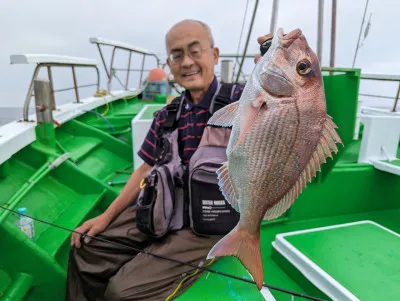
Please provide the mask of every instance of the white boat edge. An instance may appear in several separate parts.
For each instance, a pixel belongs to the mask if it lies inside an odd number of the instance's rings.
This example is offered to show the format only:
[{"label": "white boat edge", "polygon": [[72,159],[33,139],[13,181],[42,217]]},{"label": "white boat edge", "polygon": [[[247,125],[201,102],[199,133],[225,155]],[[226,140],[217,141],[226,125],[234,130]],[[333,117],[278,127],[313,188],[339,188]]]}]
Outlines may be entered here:
[{"label": "white boat edge", "polygon": [[[29,121],[23,121],[21,108],[21,119],[11,122],[0,127],[0,164],[8,160],[12,156],[19,151],[36,140],[35,128],[37,124],[36,114],[31,114],[29,117]],[[111,94],[101,97],[88,97],[80,100],[80,103],[68,103],[58,106],[56,110],[53,111],[53,116],[54,120],[61,124],[65,123],[87,112],[84,111],[92,110],[105,104],[113,102],[121,98],[128,97],[134,97],[141,93],[142,90],[138,89],[131,89],[126,91],[121,90],[117,91],[112,91]]]}]

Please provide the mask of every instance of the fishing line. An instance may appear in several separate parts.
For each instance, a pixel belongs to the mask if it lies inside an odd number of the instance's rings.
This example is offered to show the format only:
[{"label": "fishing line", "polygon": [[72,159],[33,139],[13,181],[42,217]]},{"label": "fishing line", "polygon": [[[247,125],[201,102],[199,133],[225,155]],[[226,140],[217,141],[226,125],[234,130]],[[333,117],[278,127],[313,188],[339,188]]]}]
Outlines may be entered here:
[{"label": "fishing line", "polygon": [[[223,276],[256,285],[255,281],[250,280],[226,273],[197,265],[171,258],[156,254],[148,251],[137,249],[137,248],[113,241],[97,236],[93,236],[74,230],[45,221],[28,215],[26,215],[0,205],[0,209],[1,209],[23,216],[28,217],[32,219],[41,223],[73,233],[76,233],[82,236],[82,238],[89,237],[95,240],[112,244],[127,248],[135,251],[136,252],[141,253],[180,264],[192,267],[193,268]],[[282,292],[288,294],[306,299],[317,301],[327,301],[316,297],[309,296],[304,294],[294,292],[270,285],[263,283],[263,287]]]}]

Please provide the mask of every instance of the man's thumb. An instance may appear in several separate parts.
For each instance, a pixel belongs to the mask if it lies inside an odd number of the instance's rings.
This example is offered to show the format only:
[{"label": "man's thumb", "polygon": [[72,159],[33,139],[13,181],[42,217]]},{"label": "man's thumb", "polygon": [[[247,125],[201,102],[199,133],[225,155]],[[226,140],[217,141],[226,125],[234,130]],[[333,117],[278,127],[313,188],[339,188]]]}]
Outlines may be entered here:
[{"label": "man's thumb", "polygon": [[89,236],[93,236],[95,235],[95,231],[93,230],[93,226],[90,230],[91,231],[88,231],[84,239],[84,241],[87,245],[91,240],[91,237]]}]

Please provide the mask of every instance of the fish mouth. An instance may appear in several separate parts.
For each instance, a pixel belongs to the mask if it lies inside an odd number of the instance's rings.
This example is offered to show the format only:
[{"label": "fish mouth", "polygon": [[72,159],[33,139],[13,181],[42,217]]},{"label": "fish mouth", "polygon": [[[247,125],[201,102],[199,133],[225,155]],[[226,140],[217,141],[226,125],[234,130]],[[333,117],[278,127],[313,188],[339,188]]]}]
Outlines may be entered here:
[{"label": "fish mouth", "polygon": [[263,73],[263,74],[268,75],[270,75],[274,77],[279,80],[282,80],[283,82],[290,83],[288,79],[283,75],[275,71],[268,69],[266,69]]},{"label": "fish mouth", "polygon": [[277,36],[279,40],[281,45],[286,45],[284,46],[289,47],[292,43],[303,35],[301,29],[297,28],[291,31],[286,34],[283,33],[283,28],[278,28],[277,32]]},{"label": "fish mouth", "polygon": [[280,98],[287,98],[293,96],[293,87],[290,81],[283,75],[275,71],[268,69],[261,73],[261,83],[265,91],[269,94],[275,97]]}]

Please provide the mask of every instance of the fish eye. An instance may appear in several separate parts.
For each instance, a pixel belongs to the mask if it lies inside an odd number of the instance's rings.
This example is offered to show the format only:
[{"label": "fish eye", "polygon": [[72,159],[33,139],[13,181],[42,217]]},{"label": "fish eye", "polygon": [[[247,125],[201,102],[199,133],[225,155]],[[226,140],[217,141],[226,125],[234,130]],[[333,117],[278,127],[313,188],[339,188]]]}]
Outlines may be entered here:
[{"label": "fish eye", "polygon": [[311,71],[311,62],[305,58],[297,63],[296,69],[298,74],[302,75],[306,75],[310,73]]}]

